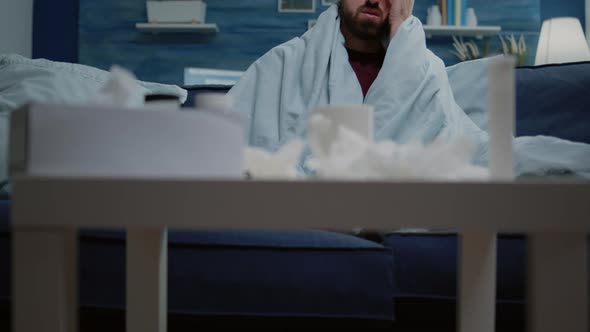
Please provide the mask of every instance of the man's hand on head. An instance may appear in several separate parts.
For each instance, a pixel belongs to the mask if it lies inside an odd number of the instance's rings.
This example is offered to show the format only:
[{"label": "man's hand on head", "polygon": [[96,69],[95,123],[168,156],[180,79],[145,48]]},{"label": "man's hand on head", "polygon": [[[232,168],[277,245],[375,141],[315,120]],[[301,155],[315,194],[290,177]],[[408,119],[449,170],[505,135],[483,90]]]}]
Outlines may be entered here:
[{"label": "man's hand on head", "polygon": [[391,5],[389,16],[389,21],[391,29],[390,32],[390,40],[393,39],[399,27],[403,22],[413,14],[414,0],[389,0]]}]

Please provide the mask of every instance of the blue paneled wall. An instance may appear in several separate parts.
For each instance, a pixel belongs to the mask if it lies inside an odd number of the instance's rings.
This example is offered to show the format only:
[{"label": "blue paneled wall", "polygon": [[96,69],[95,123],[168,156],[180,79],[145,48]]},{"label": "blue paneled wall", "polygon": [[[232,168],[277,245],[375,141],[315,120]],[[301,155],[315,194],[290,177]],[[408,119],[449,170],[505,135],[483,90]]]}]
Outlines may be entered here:
[{"label": "blue paneled wall", "polygon": [[[217,35],[205,36],[183,34],[167,35],[153,35],[140,32],[135,29],[135,22],[146,22],[145,0],[80,0],[80,62],[106,69],[113,63],[122,65],[136,73],[142,79],[173,83],[182,83],[183,69],[188,66],[239,70],[244,70],[257,58],[273,47],[305,32],[308,19],[315,19],[318,14],[277,13],[277,0],[207,0],[207,22],[218,24],[220,31]],[[322,7],[318,1],[317,12],[328,7]]]},{"label": "blue paneled wall", "polygon": [[586,28],[585,27],[585,2],[582,0],[541,0],[541,11],[543,20],[554,17],[563,16],[568,16],[577,17],[581,21],[582,27]]},{"label": "blue paneled wall", "polygon": [[[208,0],[207,23],[218,23],[220,33],[209,36],[203,36],[186,34],[154,35],[143,33],[135,29],[135,23],[146,21],[145,0],[80,0],[79,35],[79,59],[81,63],[107,69],[114,63],[123,66],[134,72],[140,79],[177,84],[182,84],[184,68],[188,66],[237,70],[244,70],[254,61],[274,46],[304,33],[307,28],[307,20],[316,18],[326,8],[317,0],[316,14],[277,13],[277,0]],[[505,33],[524,34],[531,50],[535,50],[541,23],[541,11],[540,0],[469,0],[468,5],[475,8],[481,25],[501,25]],[[458,61],[450,54],[452,39],[439,37],[428,40],[428,46],[450,66]],[[437,0],[416,0],[415,15],[425,22],[427,8]],[[495,51],[498,47],[497,38],[492,38],[491,49]]]}]

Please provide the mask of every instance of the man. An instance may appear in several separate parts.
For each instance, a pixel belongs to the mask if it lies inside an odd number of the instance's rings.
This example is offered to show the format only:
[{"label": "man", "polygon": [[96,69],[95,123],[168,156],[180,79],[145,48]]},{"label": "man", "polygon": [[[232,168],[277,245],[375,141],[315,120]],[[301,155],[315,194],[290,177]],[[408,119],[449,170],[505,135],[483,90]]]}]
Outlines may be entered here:
[{"label": "man", "polygon": [[[376,138],[384,138],[405,140],[404,136],[419,137],[428,140],[440,134],[440,128],[417,128],[408,133],[404,130],[394,133],[385,127],[397,125],[389,120],[398,120],[385,114],[393,110],[402,117],[415,107],[428,107],[428,103],[436,103],[440,109],[450,109],[441,105],[450,101],[447,95],[449,91],[443,62],[426,48],[424,33],[419,20],[412,15],[413,0],[342,0],[330,7],[320,15],[315,26],[303,35],[275,47],[253,63],[229,94],[234,100],[235,109],[249,118],[248,132],[251,145],[274,151],[293,138],[305,135],[310,113],[317,107],[329,104],[369,104],[375,108]],[[444,93],[439,92],[442,83],[445,89]],[[382,130],[391,134],[381,135]]]},{"label": "man", "polygon": [[[473,163],[487,165],[488,134],[470,119],[455,101],[444,63],[426,47],[425,33],[420,21],[412,15],[414,0],[342,0],[337,4],[331,6],[320,15],[314,27],[301,36],[273,48],[250,66],[241,79],[228,93],[234,100],[234,109],[247,117],[247,137],[249,145],[274,152],[295,138],[305,138],[310,116],[314,109],[328,104],[353,105],[367,104],[374,108],[374,140],[392,140],[401,144],[413,141],[428,143],[438,139],[469,138],[477,148],[473,155]],[[551,137],[515,138],[515,175],[530,174],[542,175],[551,172],[571,172],[590,177],[590,146],[564,141]],[[307,151],[302,158],[302,165],[309,156]]]}]

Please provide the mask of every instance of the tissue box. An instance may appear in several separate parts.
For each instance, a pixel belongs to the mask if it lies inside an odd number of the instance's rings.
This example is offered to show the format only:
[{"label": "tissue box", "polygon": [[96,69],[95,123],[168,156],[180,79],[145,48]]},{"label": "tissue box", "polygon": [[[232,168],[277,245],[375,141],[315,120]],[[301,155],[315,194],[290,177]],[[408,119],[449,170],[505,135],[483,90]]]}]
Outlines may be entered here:
[{"label": "tissue box", "polygon": [[46,104],[29,104],[13,112],[11,118],[10,149],[10,175],[55,176],[159,177],[180,178],[208,177],[225,178],[242,176],[245,144],[243,120],[236,114],[227,114],[218,112],[194,111],[118,109],[102,106],[82,106]]},{"label": "tissue box", "polygon": [[148,21],[151,23],[205,23],[206,9],[206,3],[202,1],[146,1]]}]

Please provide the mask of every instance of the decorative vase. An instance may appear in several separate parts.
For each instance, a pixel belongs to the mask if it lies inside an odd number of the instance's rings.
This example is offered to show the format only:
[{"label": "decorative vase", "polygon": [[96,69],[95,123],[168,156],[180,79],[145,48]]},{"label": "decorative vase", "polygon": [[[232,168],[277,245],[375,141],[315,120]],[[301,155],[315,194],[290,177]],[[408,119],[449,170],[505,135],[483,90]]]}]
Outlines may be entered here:
[{"label": "decorative vase", "polygon": [[442,24],[442,17],[439,6],[438,5],[434,5],[428,8],[427,22],[427,25],[437,26]]},{"label": "decorative vase", "polygon": [[478,21],[474,8],[469,8],[467,9],[466,18],[466,25],[469,27],[475,27],[478,25]]}]

